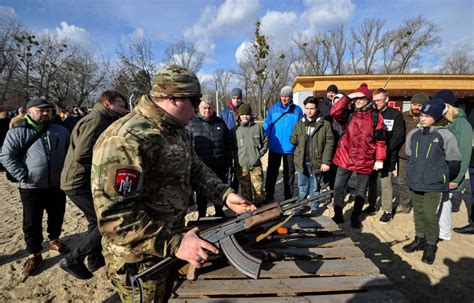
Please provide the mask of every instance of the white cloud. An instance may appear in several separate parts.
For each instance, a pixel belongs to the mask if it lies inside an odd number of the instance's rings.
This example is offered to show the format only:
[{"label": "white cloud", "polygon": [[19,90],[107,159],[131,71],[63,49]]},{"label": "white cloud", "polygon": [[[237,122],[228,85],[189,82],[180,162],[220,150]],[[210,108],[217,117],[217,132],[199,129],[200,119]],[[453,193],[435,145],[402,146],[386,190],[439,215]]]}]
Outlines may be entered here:
[{"label": "white cloud", "polygon": [[302,15],[306,20],[309,24],[313,25],[320,24],[318,25],[325,24],[344,23],[351,17],[355,10],[355,6],[352,2],[352,0],[304,0],[305,7],[307,5],[307,10]]},{"label": "white cloud", "polygon": [[56,27],[55,30],[48,30],[46,31],[56,36],[60,40],[66,39],[67,43],[78,46],[89,51],[94,52],[93,53],[99,50],[98,44],[94,41],[89,33],[85,29],[78,27],[74,25],[69,25],[66,21],[60,22],[60,27]]},{"label": "white cloud", "polygon": [[246,40],[247,41],[242,42],[235,52],[235,58],[237,63],[239,64],[246,61],[247,59],[247,54],[249,49],[252,45],[252,43],[251,42]]},{"label": "white cloud", "polygon": [[214,50],[215,45],[212,41],[212,38],[229,33],[239,33],[242,29],[254,24],[253,23],[256,18],[256,13],[259,6],[259,0],[227,0],[218,7],[210,5],[205,7],[197,23],[184,31],[184,35],[185,39],[194,39],[199,49],[208,53]]},{"label": "white cloud", "polygon": [[16,12],[14,8],[7,6],[0,6],[0,17],[3,18],[16,18]]},{"label": "white cloud", "polygon": [[261,19],[261,33],[265,35],[270,36],[273,43],[278,46],[286,47],[290,44],[295,33],[294,28],[298,28],[298,23],[297,16],[295,12],[288,12],[268,11]]}]

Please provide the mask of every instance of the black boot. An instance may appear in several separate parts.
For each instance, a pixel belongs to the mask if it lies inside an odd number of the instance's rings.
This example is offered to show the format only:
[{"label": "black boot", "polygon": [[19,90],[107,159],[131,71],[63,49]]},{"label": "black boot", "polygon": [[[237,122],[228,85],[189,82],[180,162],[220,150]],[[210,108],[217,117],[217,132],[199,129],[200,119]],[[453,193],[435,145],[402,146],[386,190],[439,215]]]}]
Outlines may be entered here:
[{"label": "black boot", "polygon": [[426,246],[426,240],[425,238],[421,238],[417,236],[415,236],[415,240],[410,243],[404,246],[403,245],[403,250],[408,253],[412,253],[416,251],[424,250]]},{"label": "black boot", "polygon": [[75,262],[75,263],[67,261],[67,259],[62,259],[59,263],[60,268],[69,273],[78,279],[85,280],[92,279],[93,275],[84,264],[83,261]]},{"label": "black boot", "polygon": [[335,205],[334,208],[334,212],[335,214],[333,218],[331,219],[337,224],[339,224],[344,223],[343,212],[343,208],[339,206]]},{"label": "black boot", "polygon": [[361,197],[356,196],[354,207],[351,217],[351,226],[356,229],[360,229],[362,226],[361,222],[360,217],[362,210],[363,206],[365,202]]},{"label": "black boot", "polygon": [[474,222],[463,227],[458,228],[454,228],[453,230],[458,233],[463,234],[474,234]]},{"label": "black boot", "polygon": [[436,243],[435,245],[429,244],[427,244],[425,249],[424,250],[423,254],[422,261],[423,262],[430,265],[433,264],[433,263],[435,259],[437,248]]}]

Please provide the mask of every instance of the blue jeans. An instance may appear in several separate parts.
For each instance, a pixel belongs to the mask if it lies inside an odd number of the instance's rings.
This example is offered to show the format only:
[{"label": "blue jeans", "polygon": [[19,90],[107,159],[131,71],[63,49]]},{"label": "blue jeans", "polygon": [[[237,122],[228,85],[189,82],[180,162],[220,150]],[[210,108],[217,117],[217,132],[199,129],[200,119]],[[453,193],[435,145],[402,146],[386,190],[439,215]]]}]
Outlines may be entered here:
[{"label": "blue jeans", "polygon": [[[311,162],[305,162],[306,167],[305,171],[301,172],[297,172],[299,193],[298,197],[301,199],[309,197],[310,198],[319,195],[319,186],[318,181],[320,177],[321,173],[315,174],[310,174],[312,167]],[[312,210],[317,210],[319,207],[319,203],[315,202],[311,202],[310,206]]]}]

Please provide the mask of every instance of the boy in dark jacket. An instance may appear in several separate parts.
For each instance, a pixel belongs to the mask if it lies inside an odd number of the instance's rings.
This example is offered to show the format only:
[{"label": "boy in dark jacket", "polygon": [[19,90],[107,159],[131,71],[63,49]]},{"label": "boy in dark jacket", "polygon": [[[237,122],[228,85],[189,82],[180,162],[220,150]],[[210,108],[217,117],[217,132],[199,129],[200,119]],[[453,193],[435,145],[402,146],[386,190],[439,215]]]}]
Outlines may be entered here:
[{"label": "boy in dark jacket", "polygon": [[268,148],[268,139],[265,132],[261,126],[253,121],[252,114],[252,110],[249,104],[245,103],[240,106],[240,114],[238,120],[238,125],[234,130],[234,143],[236,147],[236,151],[235,160],[237,176],[240,183],[241,195],[245,198],[253,201],[256,205],[265,200],[265,193],[263,187],[263,171],[262,164],[260,159],[266,152]]},{"label": "boy in dark jacket", "polygon": [[456,177],[459,171],[461,156],[454,136],[446,127],[438,127],[436,122],[441,120],[445,106],[442,100],[437,99],[426,102],[421,111],[420,124],[407,135],[405,150],[409,160],[407,171],[407,184],[411,191],[411,198],[414,209],[415,230],[416,234],[414,241],[403,247],[404,252],[411,253],[418,250],[424,250],[422,259],[424,263],[430,264],[434,263],[439,232],[439,228],[437,212],[441,200],[442,192],[449,192],[449,182]]},{"label": "boy in dark jacket", "polygon": [[[331,124],[325,120],[322,114],[318,109],[318,100],[314,97],[307,97],[304,101],[305,115],[300,122],[295,125],[290,141],[296,148],[294,154],[294,163],[298,178],[299,197],[300,199],[313,197],[319,194],[319,180],[322,172],[326,172],[330,169],[334,139]],[[318,202],[313,202],[310,206],[312,211],[316,211],[319,207]]]}]

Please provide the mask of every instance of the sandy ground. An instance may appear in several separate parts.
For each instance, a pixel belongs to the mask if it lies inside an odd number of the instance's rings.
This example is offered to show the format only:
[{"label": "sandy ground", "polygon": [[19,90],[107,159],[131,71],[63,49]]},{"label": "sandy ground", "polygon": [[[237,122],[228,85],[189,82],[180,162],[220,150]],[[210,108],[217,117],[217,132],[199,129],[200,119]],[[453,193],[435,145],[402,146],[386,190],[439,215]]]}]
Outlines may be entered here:
[{"label": "sandy ground", "polygon": [[[459,235],[454,233],[451,241],[440,242],[435,264],[429,266],[421,262],[421,252],[407,254],[402,251],[402,246],[410,242],[414,233],[413,214],[398,214],[390,224],[384,225],[378,222],[381,213],[367,218],[363,222],[363,228],[359,231],[353,231],[347,223],[342,226],[365,253],[411,302],[474,302],[474,235]],[[93,278],[87,281],[78,280],[63,272],[58,266],[61,256],[51,254],[46,250],[47,242],[43,243],[45,259],[37,275],[29,278],[22,284],[22,266],[27,256],[22,230],[22,207],[16,186],[6,180],[4,173],[0,173],[0,230],[0,302],[89,302],[116,301],[103,268],[96,272]],[[77,243],[86,227],[86,221],[80,211],[68,201],[66,211],[62,237],[68,245],[73,246]],[[453,214],[453,227],[465,225],[467,218],[466,208],[462,204],[460,211]],[[348,223],[352,205],[350,204],[345,208],[346,222]],[[281,199],[281,180],[278,181],[276,200]],[[332,216],[332,209],[327,209],[323,215]],[[192,212],[189,217],[195,217]]]}]

